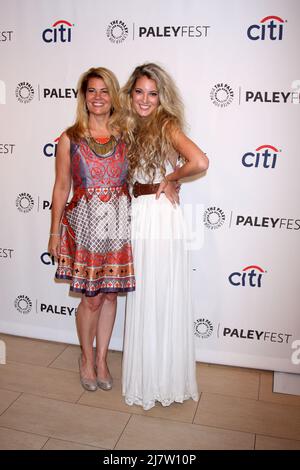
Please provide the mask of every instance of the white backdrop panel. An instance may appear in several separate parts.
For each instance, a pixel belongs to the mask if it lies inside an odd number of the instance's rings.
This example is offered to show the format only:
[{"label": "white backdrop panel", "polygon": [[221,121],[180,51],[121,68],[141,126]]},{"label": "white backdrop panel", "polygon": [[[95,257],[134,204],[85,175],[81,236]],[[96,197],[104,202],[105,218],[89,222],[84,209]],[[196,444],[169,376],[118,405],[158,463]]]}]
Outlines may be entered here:
[{"label": "white backdrop panel", "polygon": [[[0,85],[0,162],[2,173],[0,254],[2,295],[0,327],[2,332],[78,344],[74,319],[79,297],[68,295],[68,284],[54,282],[55,265],[47,253],[51,194],[54,178],[55,142],[63,130],[73,122],[76,108],[76,88],[79,75],[92,66],[104,66],[114,70],[122,86],[136,65],[148,61],[158,62],[172,74],[181,92],[186,108],[187,132],[210,157],[210,167],[206,176],[184,183],[180,198],[197,239],[190,247],[197,360],[299,373],[300,369],[297,341],[300,337],[298,295],[300,287],[298,271],[300,222],[298,177],[300,169],[298,145],[300,74],[298,51],[300,3],[296,0],[254,0],[250,3],[245,0],[175,0],[145,2],[140,0],[106,2],[95,0],[40,0],[1,0],[0,46],[1,62]],[[117,319],[110,348],[122,350],[126,296],[120,296]],[[118,21],[114,33],[118,43],[107,33],[113,21]],[[226,106],[216,105],[211,97],[219,98]],[[252,25],[251,34],[258,39],[251,39],[246,33]]]}]

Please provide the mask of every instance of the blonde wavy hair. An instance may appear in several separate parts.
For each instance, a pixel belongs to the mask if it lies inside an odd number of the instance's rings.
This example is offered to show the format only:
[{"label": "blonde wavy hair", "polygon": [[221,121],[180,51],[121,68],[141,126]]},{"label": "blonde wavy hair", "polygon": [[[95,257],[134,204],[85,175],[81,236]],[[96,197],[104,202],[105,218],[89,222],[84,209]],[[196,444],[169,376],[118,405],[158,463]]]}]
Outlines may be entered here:
[{"label": "blonde wavy hair", "polygon": [[79,80],[78,85],[77,106],[75,123],[65,131],[70,139],[75,142],[87,135],[88,131],[89,112],[86,105],[86,93],[88,86],[88,81],[92,78],[101,78],[104,82],[108,90],[108,92],[112,102],[111,115],[108,124],[111,129],[115,129],[116,132],[119,132],[119,127],[117,123],[117,117],[119,114],[120,108],[119,93],[120,87],[117,79],[113,72],[103,67],[96,68],[91,68],[86,72],[82,74]]},{"label": "blonde wavy hair", "polygon": [[[173,80],[165,70],[156,64],[152,63],[146,63],[135,68],[124,87],[121,90],[120,94],[121,114],[120,118],[123,137],[127,145],[128,159],[129,163],[128,180],[132,181],[135,170],[142,168],[145,174],[153,181],[157,169],[165,176],[165,163],[169,156],[175,152],[172,143],[172,136],[177,128],[182,130],[184,125],[183,108],[182,101],[177,88]],[[155,81],[157,87],[159,99],[159,104],[156,110],[148,118],[141,118],[133,108],[132,103],[132,93],[137,80],[144,76]]]}]

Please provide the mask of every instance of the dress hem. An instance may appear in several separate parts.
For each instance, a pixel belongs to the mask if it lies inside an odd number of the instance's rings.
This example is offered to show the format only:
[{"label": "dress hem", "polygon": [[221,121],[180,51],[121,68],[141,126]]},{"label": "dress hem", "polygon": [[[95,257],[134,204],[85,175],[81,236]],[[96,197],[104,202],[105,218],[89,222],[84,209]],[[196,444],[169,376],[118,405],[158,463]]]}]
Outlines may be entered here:
[{"label": "dress hem", "polygon": [[147,411],[154,407],[156,404],[156,402],[160,402],[161,405],[165,407],[169,406],[173,403],[181,403],[181,404],[185,401],[189,399],[193,399],[194,401],[198,402],[199,398],[199,394],[197,393],[193,393],[195,394],[184,395],[183,397],[179,397],[164,399],[160,397],[156,397],[148,402],[143,402],[142,398],[134,397],[129,397],[124,394],[123,395],[125,399],[125,403],[129,406],[137,405],[142,407],[145,411]]},{"label": "dress hem", "polygon": [[[70,287],[70,291],[75,292],[73,293],[83,294],[87,297],[94,297],[101,293],[124,293],[131,292],[135,291],[135,286],[127,287],[114,288],[114,287],[110,288],[106,287],[97,289],[98,290],[93,291],[85,289],[77,288],[72,285]],[[69,282],[67,281],[72,281],[72,278],[65,276],[58,276],[56,273],[55,278],[58,280],[64,281]]]}]

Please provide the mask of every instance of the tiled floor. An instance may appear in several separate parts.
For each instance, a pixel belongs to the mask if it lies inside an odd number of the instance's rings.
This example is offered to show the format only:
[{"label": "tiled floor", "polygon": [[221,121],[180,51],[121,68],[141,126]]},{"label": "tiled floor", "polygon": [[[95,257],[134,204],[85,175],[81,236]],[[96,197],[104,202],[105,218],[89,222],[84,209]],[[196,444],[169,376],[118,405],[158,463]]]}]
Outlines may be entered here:
[{"label": "tiled floor", "polygon": [[112,391],[85,392],[79,382],[77,366],[79,347],[70,345],[10,336],[1,334],[0,338],[7,344],[7,365],[0,365],[0,449],[91,449],[191,449],[300,449],[300,397],[272,393],[272,382],[273,376],[272,372],[217,365],[197,364],[197,374],[201,395],[198,403],[189,400],[183,404],[174,404],[166,408],[159,405],[147,412],[138,407],[125,405],[121,395],[121,352],[109,352],[109,366],[114,379],[114,387]]}]

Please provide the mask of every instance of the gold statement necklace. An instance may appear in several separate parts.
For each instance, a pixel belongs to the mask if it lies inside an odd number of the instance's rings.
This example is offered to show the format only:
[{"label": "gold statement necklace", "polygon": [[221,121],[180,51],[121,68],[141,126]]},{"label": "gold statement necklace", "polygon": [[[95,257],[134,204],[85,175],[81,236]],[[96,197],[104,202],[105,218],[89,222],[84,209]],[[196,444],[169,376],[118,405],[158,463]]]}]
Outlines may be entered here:
[{"label": "gold statement necklace", "polygon": [[111,156],[114,151],[117,142],[116,138],[113,134],[109,137],[105,137],[93,138],[89,130],[89,134],[86,138],[88,144],[92,151],[103,158],[110,156]]}]

